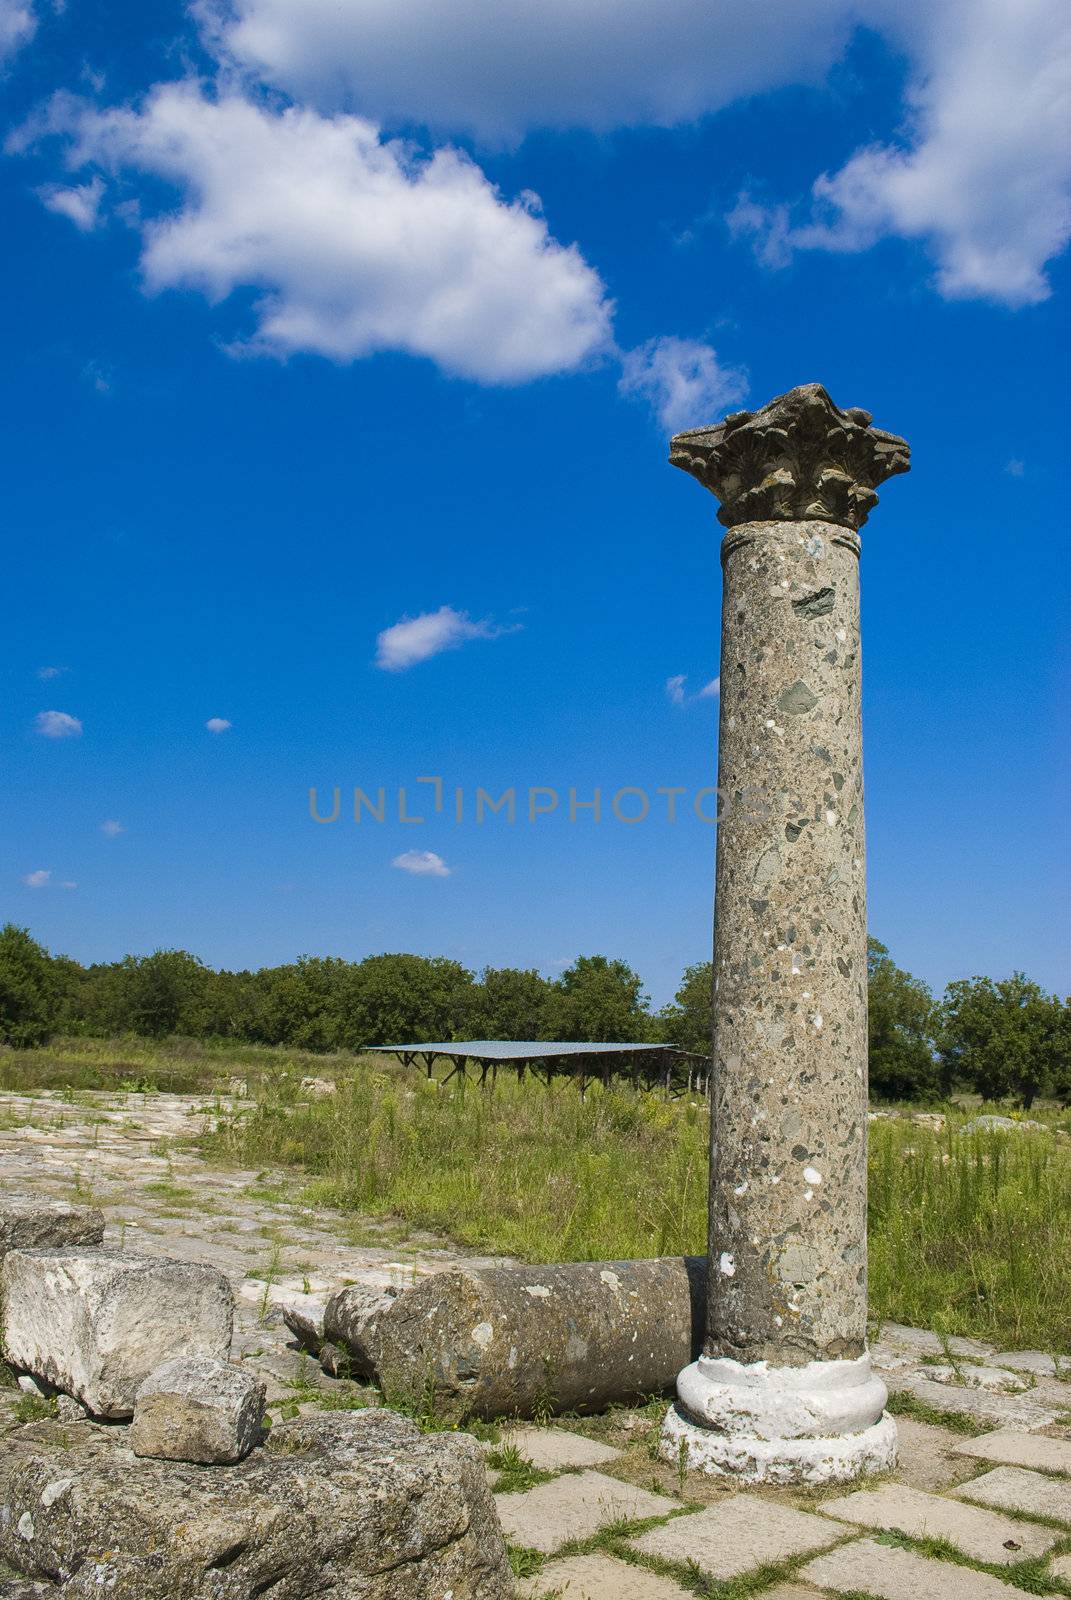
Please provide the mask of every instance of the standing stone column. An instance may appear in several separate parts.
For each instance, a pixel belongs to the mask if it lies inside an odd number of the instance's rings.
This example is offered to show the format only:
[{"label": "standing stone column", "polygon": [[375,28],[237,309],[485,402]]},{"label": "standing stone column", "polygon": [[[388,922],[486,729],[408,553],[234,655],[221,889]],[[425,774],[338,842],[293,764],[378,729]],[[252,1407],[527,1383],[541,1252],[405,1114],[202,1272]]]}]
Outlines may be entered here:
[{"label": "standing stone column", "polygon": [[896,1461],[896,1430],[866,1350],[867,931],[860,700],[858,530],[877,501],[873,487],[910,466],[906,442],[873,426],[865,410],[840,411],[820,385],[811,383],[713,427],[678,434],[669,458],[720,498],[724,537],[719,776],[723,813],[717,840],[708,1323],[704,1355],[678,1377],[678,1401],[666,1420],[661,1451],[673,1461],[685,1450],[693,1467],[753,1481],[828,1481],[886,1469]]}]

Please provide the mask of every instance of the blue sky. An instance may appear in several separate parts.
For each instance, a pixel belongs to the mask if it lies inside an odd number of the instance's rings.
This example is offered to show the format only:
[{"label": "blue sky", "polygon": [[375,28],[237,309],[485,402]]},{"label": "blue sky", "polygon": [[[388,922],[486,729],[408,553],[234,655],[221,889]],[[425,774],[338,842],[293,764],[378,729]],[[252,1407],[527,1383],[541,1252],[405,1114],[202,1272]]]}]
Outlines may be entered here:
[{"label": "blue sky", "polygon": [[[5,615],[2,643],[4,806],[0,912],[83,962],[178,945],[228,967],[402,949],[555,972],[581,951],[626,957],[661,1004],[710,943],[714,834],[690,809],[716,765],[719,592],[717,504],[666,463],[667,434],[812,380],[911,441],[913,472],[887,485],[863,536],[865,725],[871,929],[928,982],[1022,967],[1048,987],[1068,992],[1066,420],[1071,34],[1064,0],[774,1],[760,11],[721,0],[547,0],[537,19],[525,0],[202,0],[197,6],[0,0],[6,239],[3,255]],[[636,826],[614,820],[609,800],[624,785],[651,793],[652,815]],[[497,794],[518,787],[519,820],[472,816],[476,786]],[[388,821],[350,821],[352,786],[387,790]],[[568,819],[569,788],[603,791],[604,820]],[[309,786],[344,792],[337,824],[309,819]],[[526,821],[530,785],[559,791],[558,812]],[[688,790],[672,825],[658,786]],[[398,821],[398,786],[425,822]],[[444,781],[444,812],[417,777]]]}]

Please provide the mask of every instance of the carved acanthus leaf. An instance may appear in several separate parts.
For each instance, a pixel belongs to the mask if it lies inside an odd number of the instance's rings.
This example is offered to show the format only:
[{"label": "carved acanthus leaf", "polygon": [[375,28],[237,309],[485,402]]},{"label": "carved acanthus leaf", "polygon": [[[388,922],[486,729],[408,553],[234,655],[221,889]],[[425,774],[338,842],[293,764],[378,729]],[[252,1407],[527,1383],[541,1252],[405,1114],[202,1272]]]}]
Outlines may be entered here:
[{"label": "carved acanthus leaf", "polygon": [[723,502],[717,517],[727,528],[749,521],[819,519],[859,529],[878,500],[875,487],[887,478],[910,470],[910,448],[902,438],[872,426],[870,414],[859,408],[839,409],[822,385],[808,383],[774,399],[759,411],[734,413],[716,426],[679,433],[671,442],[670,463],[690,473]]}]

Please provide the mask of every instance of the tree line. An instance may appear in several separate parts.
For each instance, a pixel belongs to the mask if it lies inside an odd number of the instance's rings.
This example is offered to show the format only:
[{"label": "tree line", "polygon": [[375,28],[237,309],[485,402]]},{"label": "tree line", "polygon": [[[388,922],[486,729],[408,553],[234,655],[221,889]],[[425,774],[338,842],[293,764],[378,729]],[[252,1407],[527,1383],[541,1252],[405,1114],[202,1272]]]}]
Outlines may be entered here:
[{"label": "tree line", "polygon": [[[449,958],[383,953],[358,962],[307,956],[289,964],[252,971],[216,971],[185,950],[165,950],[87,966],[48,951],[24,929],[8,923],[0,932],[0,1043],[21,1049],[42,1045],[55,1035],[189,1037],[287,1046],[310,1051],[356,1051],[378,1044],[474,1038],[601,1042],[620,1040],[664,1041],[701,1054],[709,1054],[713,994],[711,962],[687,968],[673,1003],[653,1012],[639,976],[623,960],[582,955],[555,980],[532,969],[486,968],[478,975]],[[1039,1096],[1071,1104],[1071,1007],[1018,972],[1003,980],[978,977],[952,982],[938,1001],[925,983],[897,967],[885,946],[871,938],[868,950],[870,1086],[876,1099],[937,1100],[963,1089],[1030,1107]]]}]

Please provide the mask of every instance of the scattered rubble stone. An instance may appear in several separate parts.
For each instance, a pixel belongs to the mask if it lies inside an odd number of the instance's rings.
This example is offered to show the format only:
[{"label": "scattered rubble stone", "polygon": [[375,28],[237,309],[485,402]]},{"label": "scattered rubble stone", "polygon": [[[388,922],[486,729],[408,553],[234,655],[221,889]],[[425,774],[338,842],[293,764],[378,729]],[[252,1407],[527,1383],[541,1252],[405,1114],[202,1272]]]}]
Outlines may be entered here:
[{"label": "scattered rubble stone", "polygon": [[232,1333],[233,1293],[225,1277],[214,1268],[111,1250],[75,1249],[10,1251],[3,1264],[3,1341],[9,1363],[72,1395],[96,1415],[117,1418],[131,1415],[138,1386],[163,1361],[180,1354],[228,1355]]},{"label": "scattered rubble stone", "polygon": [[60,1248],[100,1245],[103,1240],[105,1225],[103,1213],[99,1209],[41,1197],[0,1193],[0,1263],[9,1250]]},{"label": "scattered rubble stone", "polygon": [[231,1464],[243,1459],[261,1438],[265,1404],[265,1384],[247,1371],[205,1356],[181,1356],[162,1364],[141,1383],[136,1395],[130,1443],[135,1455],[207,1464]]},{"label": "scattered rubble stone", "polygon": [[303,1348],[318,1356],[324,1339],[324,1314],[326,1302],[309,1299],[300,1304],[288,1303],[281,1308],[282,1319],[287,1328],[293,1333]]},{"label": "scattered rubble stone", "polygon": [[275,1600],[445,1600],[512,1600],[513,1585],[478,1446],[459,1434],[422,1435],[410,1421],[384,1410],[326,1413],[275,1425],[266,1444],[235,1466],[201,1466],[135,1457],[126,1445],[127,1430],[91,1423],[66,1433],[56,1422],[37,1423],[7,1437],[0,1458],[0,1502],[11,1510],[0,1522],[0,1559],[28,1577],[51,1576],[64,1600],[249,1600],[269,1594]]}]

